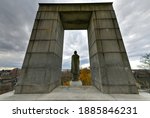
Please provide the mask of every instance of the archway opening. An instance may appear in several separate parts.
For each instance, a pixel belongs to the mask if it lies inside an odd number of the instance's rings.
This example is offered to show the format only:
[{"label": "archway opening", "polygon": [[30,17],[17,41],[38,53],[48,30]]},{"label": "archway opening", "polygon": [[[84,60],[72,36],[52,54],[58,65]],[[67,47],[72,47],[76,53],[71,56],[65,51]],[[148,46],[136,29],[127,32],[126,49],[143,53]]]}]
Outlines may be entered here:
[{"label": "archway opening", "polygon": [[75,49],[80,57],[80,74],[79,78],[81,81],[83,86],[84,85],[91,85],[91,73],[90,69],[89,56],[88,41],[87,30],[65,30],[64,35],[63,53],[62,69],[61,84],[65,86],[69,86],[72,79],[72,75],[70,71],[71,67],[71,57],[75,51]]}]

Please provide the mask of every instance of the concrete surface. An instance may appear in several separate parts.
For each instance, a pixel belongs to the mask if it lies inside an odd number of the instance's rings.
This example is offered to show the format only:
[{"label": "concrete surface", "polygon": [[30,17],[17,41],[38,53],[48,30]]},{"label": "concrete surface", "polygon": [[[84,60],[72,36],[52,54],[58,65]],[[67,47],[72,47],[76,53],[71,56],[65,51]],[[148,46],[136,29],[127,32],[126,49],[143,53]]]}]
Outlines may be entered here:
[{"label": "concrete surface", "polygon": [[42,101],[49,101],[53,100],[58,101],[56,100],[65,101],[71,101],[75,100],[77,101],[81,100],[98,101],[118,101],[122,100],[129,101],[149,101],[150,99],[150,94],[145,92],[141,92],[138,94],[106,94],[102,93],[93,86],[89,86],[73,87],[69,87],[59,86],[50,93],[46,94],[14,94],[14,91],[13,91],[0,95],[0,100],[9,101],[28,101],[37,101],[35,100]]}]

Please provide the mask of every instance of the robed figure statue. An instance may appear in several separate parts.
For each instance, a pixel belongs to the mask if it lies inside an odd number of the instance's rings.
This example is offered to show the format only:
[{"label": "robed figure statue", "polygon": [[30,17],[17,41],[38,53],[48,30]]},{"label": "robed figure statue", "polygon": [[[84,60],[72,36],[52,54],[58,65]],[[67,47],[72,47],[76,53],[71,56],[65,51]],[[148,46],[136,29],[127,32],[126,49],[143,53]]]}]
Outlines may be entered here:
[{"label": "robed figure statue", "polygon": [[80,63],[79,58],[79,54],[78,56],[77,51],[74,51],[74,55],[72,55],[71,66],[71,71],[73,78],[72,82],[73,81],[78,81],[80,69],[79,71],[79,68]]}]

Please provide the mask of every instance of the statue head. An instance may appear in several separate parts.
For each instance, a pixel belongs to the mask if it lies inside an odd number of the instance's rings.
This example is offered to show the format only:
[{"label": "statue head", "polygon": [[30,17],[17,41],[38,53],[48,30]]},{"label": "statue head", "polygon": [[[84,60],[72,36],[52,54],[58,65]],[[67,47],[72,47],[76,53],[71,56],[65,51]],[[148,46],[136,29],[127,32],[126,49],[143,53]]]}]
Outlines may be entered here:
[{"label": "statue head", "polygon": [[77,53],[77,51],[74,51],[75,56]]}]

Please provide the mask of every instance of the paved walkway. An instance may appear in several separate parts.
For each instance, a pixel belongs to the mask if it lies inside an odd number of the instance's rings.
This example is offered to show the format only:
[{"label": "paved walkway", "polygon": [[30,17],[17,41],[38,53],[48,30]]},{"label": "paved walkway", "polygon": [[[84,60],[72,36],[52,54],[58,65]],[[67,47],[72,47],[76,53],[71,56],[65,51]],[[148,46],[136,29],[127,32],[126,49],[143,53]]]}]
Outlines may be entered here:
[{"label": "paved walkway", "polygon": [[150,93],[145,92],[141,92],[138,94],[104,94],[102,93],[93,86],[89,86],[73,87],[69,87],[59,86],[50,93],[46,94],[14,94],[14,91],[13,91],[0,95],[0,100],[10,100],[14,101],[23,100],[27,101],[30,100],[40,100],[44,101],[57,100],[63,100],[68,101],[77,100],[89,100],[108,101],[126,100],[143,101],[143,100],[145,101],[150,100]]}]

